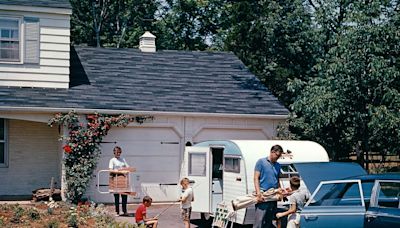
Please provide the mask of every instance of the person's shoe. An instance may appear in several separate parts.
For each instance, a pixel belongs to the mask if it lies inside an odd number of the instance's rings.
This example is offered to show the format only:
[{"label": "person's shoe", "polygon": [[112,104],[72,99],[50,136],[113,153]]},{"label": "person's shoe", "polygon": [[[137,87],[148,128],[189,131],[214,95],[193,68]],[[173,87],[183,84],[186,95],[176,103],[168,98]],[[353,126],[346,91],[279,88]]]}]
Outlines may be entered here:
[{"label": "person's shoe", "polygon": [[119,217],[120,215],[117,211],[115,214],[115,217]]},{"label": "person's shoe", "polygon": [[128,216],[128,213],[124,212],[126,213],[124,213],[119,216]]}]

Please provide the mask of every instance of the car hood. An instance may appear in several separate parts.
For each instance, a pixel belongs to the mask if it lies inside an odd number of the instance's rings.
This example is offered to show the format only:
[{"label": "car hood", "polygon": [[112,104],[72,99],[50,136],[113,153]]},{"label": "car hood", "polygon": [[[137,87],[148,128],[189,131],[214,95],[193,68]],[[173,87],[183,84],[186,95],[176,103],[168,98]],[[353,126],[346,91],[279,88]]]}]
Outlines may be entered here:
[{"label": "car hood", "polygon": [[355,176],[366,175],[367,173],[360,165],[356,163],[334,162],[314,162],[312,163],[300,163],[294,164],[296,169],[307,186],[308,189],[312,194],[318,186],[321,181],[335,180],[348,178]]}]

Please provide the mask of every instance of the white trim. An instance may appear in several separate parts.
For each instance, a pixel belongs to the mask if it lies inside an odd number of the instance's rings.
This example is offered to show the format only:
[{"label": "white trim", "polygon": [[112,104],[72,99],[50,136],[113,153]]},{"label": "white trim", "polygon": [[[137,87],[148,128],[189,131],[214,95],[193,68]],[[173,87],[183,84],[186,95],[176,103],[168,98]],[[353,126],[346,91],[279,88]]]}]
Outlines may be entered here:
[{"label": "white trim", "polygon": [[33,6],[12,5],[11,5],[1,4],[1,9],[4,10],[23,11],[29,12],[33,12],[38,13],[36,12],[55,14],[60,14],[71,15],[72,13],[72,9],[62,8],[45,7]]},{"label": "white trim", "polygon": [[19,60],[17,61],[13,61],[1,60],[0,58],[0,63],[3,64],[11,64],[15,65],[16,64],[20,65],[23,64],[24,55],[24,51],[23,50],[25,47],[24,43],[25,41],[24,37],[25,35],[24,31],[25,27],[23,22],[22,24],[23,18],[23,16],[13,15],[4,14],[0,14],[0,19],[13,20],[18,20],[18,30],[19,40],[18,38],[19,46]]},{"label": "white trim", "polygon": [[327,215],[333,215],[331,216],[338,215],[363,215],[363,217],[365,213],[359,212],[342,212],[326,213],[302,213],[301,211],[301,216],[305,216],[304,217],[308,216],[312,216]]},{"label": "white trim", "polygon": [[30,107],[28,106],[24,107],[0,106],[0,111],[24,112],[35,113],[39,112],[43,113],[44,112],[48,113],[49,112],[59,112],[66,113],[72,110],[82,114],[88,114],[96,112],[104,114],[116,115],[121,113],[125,114],[138,115],[151,115],[168,116],[173,115],[177,116],[208,117],[226,117],[249,118],[265,118],[277,120],[285,120],[289,115],[279,115],[257,114],[240,114],[218,113],[212,113],[190,112],[172,112],[152,111],[148,111],[140,110],[136,111],[130,110],[124,110],[102,109],[93,109],[71,108],[59,108],[37,107]]}]

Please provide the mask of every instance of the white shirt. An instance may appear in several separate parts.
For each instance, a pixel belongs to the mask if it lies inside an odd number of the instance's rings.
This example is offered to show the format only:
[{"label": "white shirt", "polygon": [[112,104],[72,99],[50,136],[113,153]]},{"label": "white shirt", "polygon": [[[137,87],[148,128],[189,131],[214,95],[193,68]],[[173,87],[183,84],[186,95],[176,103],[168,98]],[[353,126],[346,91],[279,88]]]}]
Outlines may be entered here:
[{"label": "white shirt", "polygon": [[129,166],[124,158],[114,158],[116,157],[112,158],[109,162],[109,169],[111,169],[115,170],[120,169],[125,167],[129,167]]},{"label": "white shirt", "polygon": [[181,207],[182,208],[184,209],[189,208],[191,207],[191,203],[193,200],[193,189],[190,187],[188,187],[188,188],[184,190],[182,189],[181,199],[186,198],[185,202],[182,202]]}]

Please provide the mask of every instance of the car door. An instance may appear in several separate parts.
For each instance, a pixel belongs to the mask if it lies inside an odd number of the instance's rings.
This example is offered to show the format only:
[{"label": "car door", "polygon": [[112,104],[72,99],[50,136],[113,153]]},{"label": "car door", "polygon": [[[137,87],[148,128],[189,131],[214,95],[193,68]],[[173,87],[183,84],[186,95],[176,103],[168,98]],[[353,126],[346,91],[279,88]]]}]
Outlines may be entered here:
[{"label": "car door", "polygon": [[311,228],[328,227],[326,228],[332,227],[336,228],[353,227],[351,228],[363,227],[365,211],[365,205],[362,188],[360,180],[337,180],[333,181],[322,181],[314,192],[304,208],[301,212],[301,227]]},{"label": "car door", "polygon": [[400,203],[399,199],[400,195],[400,180],[375,180],[373,190],[371,196],[371,200],[370,205],[366,213],[365,220],[365,227],[369,228],[376,227],[400,227]]}]

